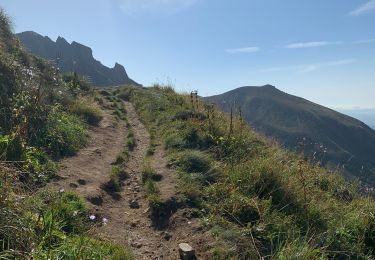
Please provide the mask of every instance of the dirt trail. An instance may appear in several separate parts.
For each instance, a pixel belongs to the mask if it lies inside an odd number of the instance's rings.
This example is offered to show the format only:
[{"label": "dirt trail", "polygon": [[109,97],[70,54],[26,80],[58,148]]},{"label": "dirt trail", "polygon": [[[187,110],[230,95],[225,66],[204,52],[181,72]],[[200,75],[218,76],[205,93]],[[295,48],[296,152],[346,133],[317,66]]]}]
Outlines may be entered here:
[{"label": "dirt trail", "polygon": [[[82,194],[91,204],[93,213],[99,222],[105,217],[108,221],[105,225],[99,225],[97,235],[102,237],[131,247],[137,259],[156,259],[160,260],[173,259],[179,259],[178,252],[178,243],[185,242],[189,243],[196,249],[198,259],[207,259],[201,253],[205,241],[209,241],[207,233],[203,232],[199,220],[191,217],[190,209],[176,209],[168,213],[167,224],[162,229],[154,227],[159,225],[151,221],[147,198],[143,190],[141,179],[141,173],[144,159],[150,140],[147,130],[140,121],[132,104],[125,102],[128,120],[134,131],[136,140],[136,146],[130,154],[124,170],[130,177],[124,181],[123,190],[113,197],[102,189],[103,184],[107,183],[110,177],[111,165],[123,148],[127,131],[123,122],[116,123],[109,110],[105,111],[104,118],[100,126],[89,131],[93,140],[88,147],[82,150],[75,156],[62,161],[61,179],[53,183],[54,187],[74,190]],[[163,148],[159,145],[153,157],[152,166],[163,177],[157,185],[161,191],[161,199],[173,201],[176,191],[176,178],[171,170],[166,167],[167,159]],[[139,204],[138,208],[130,207],[130,201],[134,200]]]},{"label": "dirt trail", "polygon": [[156,173],[162,177],[161,181],[156,183],[160,191],[160,195],[161,197],[164,201],[170,200],[172,198],[176,195],[177,183],[177,179],[174,172],[171,169],[167,168],[167,163],[168,163],[165,151],[161,145],[160,145],[156,147],[152,162],[152,167],[156,172]]},{"label": "dirt trail", "polygon": [[76,156],[65,158],[60,165],[59,179],[54,181],[50,185],[67,190],[75,190],[92,203],[94,207],[100,205],[105,193],[100,186],[108,181],[111,170],[111,165],[122,149],[124,144],[126,133],[126,128],[124,122],[116,122],[112,116],[110,110],[104,110],[104,117],[99,126],[100,127],[92,127],[89,132],[90,137],[89,144],[86,148],[80,150]]}]

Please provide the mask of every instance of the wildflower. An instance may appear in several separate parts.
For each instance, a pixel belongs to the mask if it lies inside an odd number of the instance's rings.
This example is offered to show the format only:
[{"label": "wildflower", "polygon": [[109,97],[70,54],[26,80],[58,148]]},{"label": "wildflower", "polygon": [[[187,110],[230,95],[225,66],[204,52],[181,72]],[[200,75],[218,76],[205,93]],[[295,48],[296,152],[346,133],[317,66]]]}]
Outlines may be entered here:
[{"label": "wildflower", "polygon": [[58,191],[61,193],[62,193],[66,190],[63,188],[62,188]]},{"label": "wildflower", "polygon": [[78,214],[78,210],[75,210],[73,213],[73,217],[77,216]]},{"label": "wildflower", "polygon": [[57,94],[62,95],[62,91],[61,90],[57,92],[59,93]]},{"label": "wildflower", "polygon": [[109,221],[107,218],[103,217],[102,221],[103,223],[103,225],[107,225]]},{"label": "wildflower", "polygon": [[92,214],[92,215],[89,216],[89,219],[93,221],[96,219],[96,216]]}]

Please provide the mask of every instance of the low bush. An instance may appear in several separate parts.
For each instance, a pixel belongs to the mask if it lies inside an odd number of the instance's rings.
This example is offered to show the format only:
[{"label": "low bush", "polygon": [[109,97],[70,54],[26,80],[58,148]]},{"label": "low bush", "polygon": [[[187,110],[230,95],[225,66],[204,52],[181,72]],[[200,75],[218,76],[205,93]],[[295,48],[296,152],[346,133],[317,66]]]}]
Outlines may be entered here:
[{"label": "low bush", "polygon": [[151,166],[150,160],[146,159],[144,162],[143,168],[142,171],[142,182],[145,183],[149,180],[152,181],[160,181],[161,179],[161,175],[157,174],[153,168]]},{"label": "low bush", "polygon": [[72,103],[69,109],[71,113],[75,114],[82,118],[84,120],[89,124],[92,125],[97,126],[103,118],[103,114],[101,109],[93,102],[95,101],[90,101],[84,98],[79,98]]},{"label": "low bush", "polygon": [[168,149],[181,149],[186,147],[187,146],[185,141],[184,138],[177,133],[173,133],[175,134],[171,134],[166,138],[165,143],[165,147]]},{"label": "low bush", "polygon": [[54,107],[50,113],[47,120],[46,127],[40,137],[36,139],[38,146],[46,148],[49,153],[56,157],[64,156],[69,155],[73,155],[81,148],[86,144],[88,139],[86,126],[79,117],[69,114],[63,111],[58,107]]},{"label": "low bush", "polygon": [[136,141],[135,137],[134,132],[131,128],[127,136],[127,146],[130,151],[133,151],[136,145]]},{"label": "low bush", "polygon": [[110,181],[107,183],[106,188],[107,189],[112,192],[119,192],[121,189],[123,179],[124,181],[127,177],[127,174],[121,168],[121,166],[117,165],[113,165],[112,168],[111,172]]},{"label": "low bush", "polygon": [[101,241],[82,235],[80,236],[76,236],[70,237],[66,239],[56,248],[48,252],[42,250],[38,250],[33,254],[33,258],[38,259],[93,259],[104,260],[108,259],[115,260],[130,260],[134,259],[134,256],[130,250],[120,246],[107,241]]},{"label": "low bush", "polygon": [[204,173],[208,171],[210,169],[211,165],[211,160],[208,155],[202,152],[198,151],[188,151],[181,153],[176,157],[178,158],[172,158],[171,165],[179,168],[183,170],[184,171],[192,173]]}]

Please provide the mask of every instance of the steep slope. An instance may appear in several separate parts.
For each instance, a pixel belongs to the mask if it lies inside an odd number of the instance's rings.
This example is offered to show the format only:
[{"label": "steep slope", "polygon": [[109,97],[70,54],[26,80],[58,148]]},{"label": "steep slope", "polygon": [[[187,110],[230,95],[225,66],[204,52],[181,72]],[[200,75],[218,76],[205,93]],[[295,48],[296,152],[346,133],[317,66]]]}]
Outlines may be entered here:
[{"label": "steep slope", "polygon": [[93,85],[100,86],[104,86],[125,85],[129,84],[134,85],[140,85],[129,78],[123,66],[117,63],[113,68],[109,68],[103,65],[93,57],[92,50],[88,47],[74,41],[70,44],[62,37],[57,38],[56,43],[47,37],[44,37],[32,31],[26,31],[28,32],[23,32],[16,35],[20,40],[27,50],[29,50],[32,54],[57,63],[58,66],[62,72],[77,72],[77,73],[87,77],[92,81]]},{"label": "steep slope", "polygon": [[369,183],[375,184],[375,131],[360,121],[345,115],[311,102],[302,98],[290,95],[281,91],[270,85],[261,87],[242,87],[223,94],[204,98],[207,102],[214,103],[226,112],[230,112],[232,106],[233,110],[240,108],[246,121],[252,126],[265,135],[275,139],[292,150],[298,149],[299,143],[303,142],[308,156],[313,157],[332,170],[339,166],[347,176],[356,176]]},{"label": "steep slope", "polygon": [[76,76],[66,83],[57,70],[41,59],[29,54],[23,49],[11,30],[10,23],[4,12],[0,8],[0,246],[0,259],[116,259],[133,259],[130,250],[106,241],[92,238],[88,231],[94,227],[92,222],[87,221],[89,212],[86,203],[78,194],[61,190],[57,192],[48,190],[43,187],[57,172],[57,160],[65,156],[71,156],[88,143],[88,128],[94,127],[102,119],[102,112],[94,102],[91,89]]}]

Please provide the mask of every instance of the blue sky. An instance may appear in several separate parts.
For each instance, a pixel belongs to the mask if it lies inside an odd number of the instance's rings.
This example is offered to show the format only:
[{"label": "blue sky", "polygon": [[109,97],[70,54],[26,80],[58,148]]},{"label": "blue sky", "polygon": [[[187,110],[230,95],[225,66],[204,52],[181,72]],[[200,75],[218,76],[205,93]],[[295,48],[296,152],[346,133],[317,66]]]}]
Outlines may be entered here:
[{"label": "blue sky", "polygon": [[112,67],[116,61],[123,64],[132,78],[146,86],[155,82],[172,83],[178,90],[187,91],[197,89],[201,95],[217,94],[244,85],[257,85],[272,84],[283,91],[306,98],[317,103],[336,108],[375,107],[375,0],[234,0],[74,0],[57,1],[45,0],[22,1],[18,0],[2,0],[0,4],[13,19],[15,32],[33,30],[54,40],[60,35],[70,41],[76,41],[92,47],[95,58]]}]

